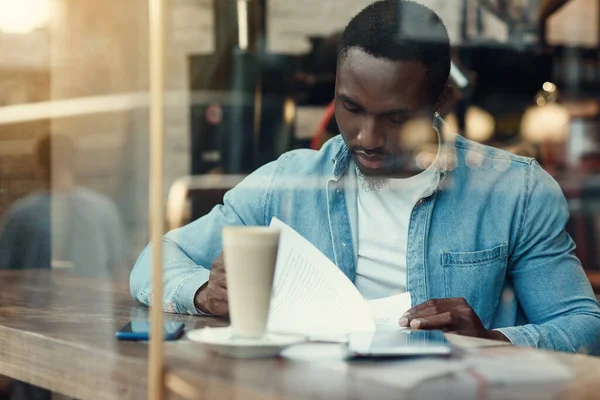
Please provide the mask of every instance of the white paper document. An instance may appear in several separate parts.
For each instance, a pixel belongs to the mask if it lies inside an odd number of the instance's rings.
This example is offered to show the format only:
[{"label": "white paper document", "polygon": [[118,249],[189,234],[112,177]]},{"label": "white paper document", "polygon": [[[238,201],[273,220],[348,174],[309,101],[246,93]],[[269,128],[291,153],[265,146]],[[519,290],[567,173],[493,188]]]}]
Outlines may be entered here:
[{"label": "white paper document", "polygon": [[372,332],[378,329],[401,329],[398,324],[399,317],[411,307],[410,293],[366,302],[354,285],[337,266],[302,236],[280,220],[273,218],[270,226],[282,230],[276,267],[268,329],[273,332],[300,334],[313,338],[338,339],[351,332]]},{"label": "white paper document", "polygon": [[411,308],[411,298],[410,293],[406,292],[401,294],[381,299],[367,301],[367,305],[369,309],[372,318],[376,326],[377,330],[396,330],[401,329],[398,324],[400,317],[403,314]]}]

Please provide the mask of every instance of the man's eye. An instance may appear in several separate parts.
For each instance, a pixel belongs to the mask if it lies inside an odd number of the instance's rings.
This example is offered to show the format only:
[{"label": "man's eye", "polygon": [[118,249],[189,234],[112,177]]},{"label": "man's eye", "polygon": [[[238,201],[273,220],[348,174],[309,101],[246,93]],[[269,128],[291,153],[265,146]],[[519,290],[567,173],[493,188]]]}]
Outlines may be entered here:
[{"label": "man's eye", "polygon": [[406,122],[409,119],[405,116],[402,116],[388,115],[387,118],[391,123],[398,125],[400,125]]},{"label": "man's eye", "polygon": [[360,108],[357,107],[345,102],[343,102],[343,107],[348,111],[352,113],[356,113],[360,111]]}]

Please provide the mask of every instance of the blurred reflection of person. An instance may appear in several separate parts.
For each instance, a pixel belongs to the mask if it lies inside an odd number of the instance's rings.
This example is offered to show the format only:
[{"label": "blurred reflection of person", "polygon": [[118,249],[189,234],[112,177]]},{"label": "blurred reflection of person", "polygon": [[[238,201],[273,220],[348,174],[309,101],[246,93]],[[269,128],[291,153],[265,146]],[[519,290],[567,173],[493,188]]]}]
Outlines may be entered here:
[{"label": "blurred reflection of person", "polygon": [[118,212],[113,202],[105,196],[77,184],[74,170],[75,148],[71,139],[63,135],[44,135],[37,140],[35,154],[38,170],[45,182],[53,182],[50,186],[15,203],[10,209],[0,225],[0,269],[8,269],[19,270],[57,267],[64,267],[76,274],[89,277],[108,278],[118,279],[127,276],[128,271],[122,271],[125,261],[125,232]]},{"label": "blurred reflection of person", "polygon": [[[112,201],[105,196],[77,184],[74,170],[75,164],[75,146],[69,137],[61,135],[45,135],[37,139],[35,147],[36,168],[47,187],[22,199],[10,208],[0,226],[0,269],[22,270],[31,269],[46,269],[54,267],[67,267],[69,271],[82,276],[120,280],[127,278],[129,271],[125,269],[125,232],[118,212]],[[49,391],[5,377],[0,376],[0,399],[23,400],[48,400],[53,397]]]}]

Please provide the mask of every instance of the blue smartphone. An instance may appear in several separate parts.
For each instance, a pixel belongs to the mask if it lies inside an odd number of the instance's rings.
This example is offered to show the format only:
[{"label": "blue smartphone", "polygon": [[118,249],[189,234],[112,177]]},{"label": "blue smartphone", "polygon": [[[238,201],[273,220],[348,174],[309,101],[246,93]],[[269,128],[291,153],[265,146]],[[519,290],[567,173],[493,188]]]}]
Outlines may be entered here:
[{"label": "blue smartphone", "polygon": [[[117,331],[115,335],[117,339],[121,340],[142,341],[149,340],[149,332],[150,326],[149,321],[145,321],[131,321],[124,326],[124,327]],[[164,328],[165,340],[175,340],[181,335],[184,329],[184,324],[180,322],[164,322]]]}]

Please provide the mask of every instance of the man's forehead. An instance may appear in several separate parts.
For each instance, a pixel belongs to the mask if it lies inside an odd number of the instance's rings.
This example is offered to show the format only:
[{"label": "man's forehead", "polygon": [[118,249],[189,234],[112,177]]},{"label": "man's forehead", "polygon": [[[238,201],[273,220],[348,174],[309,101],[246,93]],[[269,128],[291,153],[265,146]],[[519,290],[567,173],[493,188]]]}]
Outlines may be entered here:
[{"label": "man's forehead", "polygon": [[338,78],[367,81],[371,84],[375,84],[379,82],[386,85],[407,80],[425,80],[427,73],[427,67],[419,61],[407,60],[402,60],[394,61],[383,58],[379,58],[365,52],[358,48],[351,48],[342,57],[338,66]]},{"label": "man's forehead", "polygon": [[337,92],[353,98],[355,97],[377,99],[377,103],[396,103],[400,100],[407,104],[421,98],[426,87],[425,82],[427,75],[427,67],[420,62],[408,60],[394,61],[373,56],[357,48],[350,48],[340,61],[337,77]]},{"label": "man's forehead", "polygon": [[351,68],[355,69],[362,68],[374,68],[403,69],[410,67],[411,68],[427,70],[427,66],[418,60],[409,58],[401,58],[394,60],[366,52],[365,50],[359,47],[351,47],[340,53],[339,58],[339,63],[338,68]]}]

